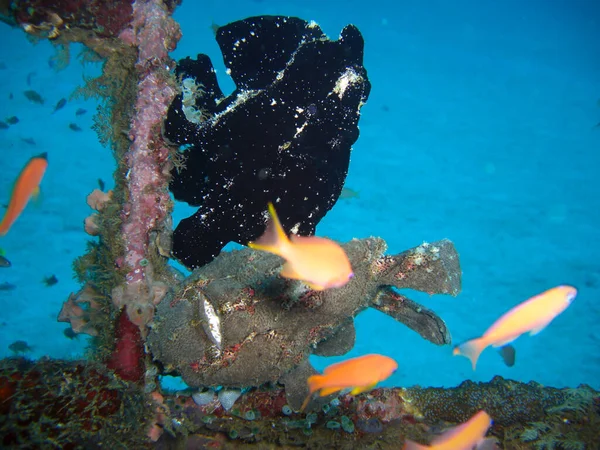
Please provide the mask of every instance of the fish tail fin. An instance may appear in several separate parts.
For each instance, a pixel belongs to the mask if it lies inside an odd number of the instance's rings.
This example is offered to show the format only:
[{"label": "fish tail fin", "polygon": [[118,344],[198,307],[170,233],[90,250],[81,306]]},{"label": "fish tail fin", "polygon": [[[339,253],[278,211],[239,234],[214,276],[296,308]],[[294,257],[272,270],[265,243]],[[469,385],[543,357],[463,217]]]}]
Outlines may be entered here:
[{"label": "fish tail fin", "polygon": [[426,445],[422,445],[412,441],[408,440],[406,440],[404,445],[403,450],[423,450],[430,449],[430,447]]},{"label": "fish tail fin", "polygon": [[289,240],[279,220],[274,207],[270,201],[268,204],[268,209],[270,217],[265,231],[261,237],[257,241],[248,243],[248,246],[253,249],[260,250],[276,254],[281,256],[283,248],[289,244]]},{"label": "fish tail fin", "polygon": [[470,359],[472,364],[473,370],[475,370],[477,361],[481,353],[488,345],[483,338],[477,338],[468,341],[455,347],[453,351],[453,355],[461,355],[466,357]]},{"label": "fish tail fin", "polygon": [[377,382],[376,382],[366,386],[359,386],[352,389],[350,393],[352,394],[350,395],[358,395],[358,394],[372,390],[377,384]]},{"label": "fish tail fin", "polygon": [[312,399],[312,394],[309,394],[305,399],[303,402],[299,411],[302,413],[303,412],[310,401],[311,397]]},{"label": "fish tail fin", "polygon": [[325,377],[322,375],[313,375],[308,377],[307,381],[309,390],[309,393],[303,403],[301,407],[300,412],[304,411],[309,402],[312,397],[312,394],[321,388],[322,381]]}]

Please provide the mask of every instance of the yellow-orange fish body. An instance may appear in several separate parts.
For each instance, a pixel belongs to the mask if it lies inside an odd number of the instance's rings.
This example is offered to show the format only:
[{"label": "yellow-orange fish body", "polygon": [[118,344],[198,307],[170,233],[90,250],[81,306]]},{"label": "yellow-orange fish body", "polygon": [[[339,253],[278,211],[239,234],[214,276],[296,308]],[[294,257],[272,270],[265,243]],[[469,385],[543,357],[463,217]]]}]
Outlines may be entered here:
[{"label": "yellow-orange fish body", "polygon": [[39,192],[39,186],[46,170],[48,162],[47,159],[47,153],[43,153],[30,159],[19,175],[14,185],[8,207],[0,224],[0,236],[6,235],[9,230],[26,206],[32,196],[36,196]]},{"label": "yellow-orange fish body", "polygon": [[316,290],[321,290],[345,285],[353,276],[352,267],[344,250],[336,243],[328,239],[314,236],[307,237],[292,235],[290,240],[286,235],[277,216],[273,205],[270,202],[268,206],[270,217],[265,233],[255,242],[251,242],[247,245],[254,249],[265,251],[279,255],[286,260],[280,275],[287,278],[301,280]]},{"label": "yellow-orange fish body", "polygon": [[523,334],[528,332],[532,335],[539,333],[556,317],[564,311],[572,302],[577,294],[577,290],[570,286],[558,286],[533,297],[514,307],[503,315],[479,338],[470,340],[454,348],[453,354],[467,356],[471,361],[474,370],[479,356],[487,346],[502,347],[513,341]]},{"label": "yellow-orange fish body", "polygon": [[[481,410],[472,417],[466,422],[447,431],[432,441],[431,445],[421,445],[409,440],[405,443],[404,450],[470,450],[482,448],[485,441],[485,436],[492,423],[492,419],[485,411]],[[485,446],[488,448],[494,448],[490,446]],[[492,441],[486,440],[490,443]]]},{"label": "yellow-orange fish body", "polygon": [[324,371],[322,375],[313,375],[308,378],[309,395],[302,406],[303,411],[313,393],[319,391],[320,396],[324,396],[329,395],[347,388],[352,388],[351,394],[354,395],[370,390],[378,383],[388,378],[398,367],[397,363],[391,358],[377,354],[370,354],[351,359],[328,366]]}]

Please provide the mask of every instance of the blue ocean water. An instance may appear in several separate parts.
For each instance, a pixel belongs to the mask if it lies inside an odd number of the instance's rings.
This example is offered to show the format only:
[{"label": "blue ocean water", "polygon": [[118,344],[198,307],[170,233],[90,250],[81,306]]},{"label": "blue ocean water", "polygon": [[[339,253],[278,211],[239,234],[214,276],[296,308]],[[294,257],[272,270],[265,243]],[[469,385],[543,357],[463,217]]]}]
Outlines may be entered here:
[{"label": "blue ocean water", "polygon": [[[464,380],[486,381],[495,375],[554,386],[575,386],[583,382],[600,388],[600,266],[596,260],[600,247],[600,127],[600,13],[600,5],[594,0],[469,1],[419,0],[394,2],[246,0],[224,2],[214,1],[184,1],[175,14],[184,34],[173,55],[174,59],[206,52],[215,63],[223,90],[232,90],[210,26],[262,14],[290,15],[316,21],[332,39],[349,23],[357,25],[365,37],[365,63],[373,88],[360,122],[361,137],[355,144],[346,186],[359,192],[359,198],[342,199],[318,226],[318,233],[344,242],[354,237],[382,236],[388,243],[390,254],[442,238],[452,239],[460,254],[463,272],[463,290],[457,298],[409,293],[416,300],[437,312],[446,322],[456,342],[479,335],[504,311],[533,295],[558,284],[572,284],[580,290],[577,300],[540,335],[517,340],[517,365],[506,368],[492,349],[483,353],[475,373],[466,359],[452,357],[451,347],[436,347],[374,309],[362,313],[356,321],[357,342],[349,357],[377,351],[397,359],[400,370],[383,384],[390,386],[453,386]],[[72,280],[71,260],[84,253],[87,237],[81,224],[90,211],[84,199],[102,178],[110,189],[114,164],[110,150],[102,147],[91,127],[97,103],[72,98],[63,109],[52,113],[55,104],[100,71],[98,65],[81,63],[77,56],[82,47],[72,46],[70,65],[56,72],[55,51],[48,42],[31,43],[23,31],[0,24],[4,45],[0,55],[0,120],[16,115],[20,122],[0,131],[0,203],[7,203],[14,178],[29,157],[47,151],[50,165],[42,185],[42,199],[27,209],[0,245],[14,266],[0,270],[0,283],[11,283],[15,290],[0,290],[0,357],[11,356],[10,343],[23,339],[33,347],[30,357],[78,358],[83,355],[87,338],[71,340],[62,335],[66,325],[55,322],[63,300],[80,287]],[[45,98],[43,106],[29,102],[22,93],[33,88]],[[342,358],[313,358],[318,369]],[[54,273],[60,283],[46,288],[41,279]],[[191,211],[184,205],[177,205],[175,222]],[[78,124],[83,131],[72,131],[70,123]],[[77,108],[88,110],[76,117]]]}]

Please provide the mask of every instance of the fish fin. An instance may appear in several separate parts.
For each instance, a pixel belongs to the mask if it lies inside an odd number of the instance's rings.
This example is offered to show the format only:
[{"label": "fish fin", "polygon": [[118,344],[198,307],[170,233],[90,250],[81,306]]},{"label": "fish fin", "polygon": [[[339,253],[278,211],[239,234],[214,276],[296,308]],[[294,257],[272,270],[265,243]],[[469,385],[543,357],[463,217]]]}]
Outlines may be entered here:
[{"label": "fish fin", "polygon": [[492,347],[497,348],[505,347],[506,346],[511,343],[515,341],[519,336],[515,337],[512,337],[508,339],[501,341],[496,342],[492,344]]},{"label": "fish fin", "polygon": [[44,193],[41,189],[39,185],[32,190],[32,192],[30,198],[31,203],[36,207],[40,207],[43,202],[44,197]]},{"label": "fish fin", "polygon": [[340,391],[345,388],[337,386],[336,386],[332,387],[330,387],[324,388],[320,390],[319,395],[322,397],[330,395]]},{"label": "fish fin", "polygon": [[307,396],[303,402],[300,409],[300,412],[303,412],[306,407],[309,403],[312,397],[312,393],[308,395]]},{"label": "fish fin", "polygon": [[429,446],[419,444],[413,441],[407,440],[406,440],[404,445],[403,450],[426,450],[430,448]]},{"label": "fish fin", "polygon": [[319,285],[305,281],[302,281],[313,290],[318,291],[324,290],[325,289],[324,286],[320,285]]},{"label": "fish fin", "polygon": [[302,280],[294,270],[293,271],[293,266],[288,262],[284,263],[284,264],[280,273],[280,275],[286,278],[298,280]]},{"label": "fish fin", "polygon": [[377,382],[376,382],[366,386],[358,386],[352,389],[350,393],[352,395],[357,395],[361,393],[366,392],[371,390],[376,386]]},{"label": "fish fin", "polygon": [[323,286],[308,282],[302,277],[294,270],[292,265],[288,262],[284,263],[284,264],[280,274],[283,277],[290,279],[302,281],[305,284],[311,289],[317,291],[324,290]]},{"label": "fish fin", "polygon": [[324,376],[320,375],[316,374],[318,375],[312,375],[308,377],[307,382],[310,394],[311,394],[320,389],[321,388],[321,384],[324,380]]},{"label": "fish fin", "polygon": [[37,186],[37,187],[33,189],[31,196],[32,201],[35,206],[38,207],[42,204],[43,194],[39,186]]},{"label": "fish fin", "polygon": [[529,335],[532,336],[539,334],[542,331],[547,327],[550,322],[546,322],[535,328],[530,331]]},{"label": "fish fin", "polygon": [[11,226],[13,221],[9,220],[8,214],[9,210],[5,211],[3,216],[0,220],[0,236],[3,236],[7,234]]},{"label": "fish fin", "polygon": [[453,355],[461,355],[466,357],[470,359],[472,364],[473,370],[475,370],[477,361],[482,351],[486,348],[488,344],[483,341],[483,338],[477,338],[468,341],[455,347],[453,351]]},{"label": "fish fin", "polygon": [[218,30],[221,26],[215,23],[214,20],[212,21],[211,22],[210,28],[213,32],[214,36],[218,36],[217,35]]},{"label": "fish fin", "polygon": [[317,374],[318,375],[312,375],[308,377],[307,382],[309,390],[309,393],[302,404],[301,409],[300,407],[300,412],[304,411],[304,410],[309,403],[311,399],[314,392],[320,389],[320,386],[325,377]]},{"label": "fish fin", "polygon": [[506,345],[502,347],[501,347],[499,351],[504,362],[508,367],[513,367],[515,363],[516,356],[516,352],[515,348],[511,345]]},{"label": "fish fin", "polygon": [[473,422],[480,422],[482,418],[487,424],[486,432],[492,423],[492,420],[486,412],[481,410],[473,416],[467,421],[449,429],[441,434],[432,439],[430,445],[434,448],[438,445],[444,444],[448,443],[458,436],[462,435],[466,430],[470,428]]},{"label": "fish fin", "polygon": [[279,220],[274,207],[270,201],[268,204],[268,209],[270,216],[266,229],[262,236],[256,241],[248,243],[248,246],[253,249],[260,250],[276,254],[281,255],[282,251],[282,247],[289,244],[289,240]]}]

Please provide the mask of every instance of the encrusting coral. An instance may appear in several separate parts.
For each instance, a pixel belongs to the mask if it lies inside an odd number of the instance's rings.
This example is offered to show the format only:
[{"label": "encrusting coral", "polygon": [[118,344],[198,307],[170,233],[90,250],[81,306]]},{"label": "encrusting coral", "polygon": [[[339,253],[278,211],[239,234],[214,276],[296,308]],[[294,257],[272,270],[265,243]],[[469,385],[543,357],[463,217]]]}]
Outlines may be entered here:
[{"label": "encrusting coral", "polygon": [[19,358],[0,360],[0,448],[57,449],[96,448],[100,445],[117,448],[143,448],[146,438],[145,433],[132,433],[132,427],[150,426],[153,412],[149,407],[151,403],[140,387],[115,378],[113,374],[102,365],[88,361],[63,361],[44,359],[35,362]]},{"label": "encrusting coral", "polygon": [[45,359],[34,362],[17,357],[0,361],[0,445],[4,448],[95,448],[99,445],[132,448],[147,448],[148,435],[161,448],[238,448],[242,445],[253,445],[259,448],[289,446],[319,449],[342,448],[363,448],[398,449],[407,437],[425,444],[441,431],[460,423],[466,417],[484,406],[495,412],[495,422],[489,433],[501,442],[504,449],[529,450],[544,448],[567,449],[577,448],[594,449],[600,440],[600,393],[586,386],[575,389],[546,388],[536,383],[521,383],[497,377],[489,383],[466,382],[455,388],[445,389],[438,388],[378,389],[355,396],[346,394],[325,403],[316,411],[297,413],[288,405],[284,390],[266,386],[246,392],[226,411],[213,393],[203,405],[198,405],[187,392],[145,393],[139,385],[117,379],[101,365],[87,361],[56,361]]},{"label": "encrusting coral", "polygon": [[361,311],[370,307],[380,310],[413,329],[426,339],[438,345],[450,343],[450,335],[444,323],[436,314],[394,291],[392,287],[413,289],[432,294],[458,295],[461,287],[461,274],[458,256],[452,243],[447,240],[422,245],[397,255],[384,255],[386,243],[378,237],[351,241],[343,246],[353,266],[354,277],[345,287],[315,292],[300,281],[285,279],[278,275],[283,260],[277,256],[248,249],[222,254],[211,263],[197,270],[158,305],[156,317],[146,341],[155,359],[163,364],[165,372],[177,371],[190,386],[249,387],[277,381],[285,384],[289,404],[298,409],[307,393],[306,378],[314,372],[307,359],[310,353],[327,356],[344,354],[353,348],[355,332],[352,319]]}]

